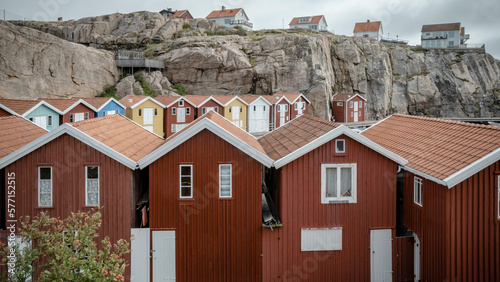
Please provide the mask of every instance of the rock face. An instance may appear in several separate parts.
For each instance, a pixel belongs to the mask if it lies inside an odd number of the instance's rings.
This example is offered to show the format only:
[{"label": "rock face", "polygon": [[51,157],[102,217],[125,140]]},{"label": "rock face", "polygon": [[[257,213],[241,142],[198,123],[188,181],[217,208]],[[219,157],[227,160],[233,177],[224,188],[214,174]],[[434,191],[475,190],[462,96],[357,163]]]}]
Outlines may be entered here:
[{"label": "rock face", "polygon": [[101,92],[107,86],[115,84],[119,77],[119,73],[114,63],[114,57],[112,53],[91,48],[78,44],[68,42],[43,32],[23,27],[18,27],[4,21],[0,21],[0,98],[68,97],[66,96],[93,97]]},{"label": "rock face", "polygon": [[[143,77],[146,82],[154,92],[158,95],[178,96],[179,94],[173,89],[171,84],[167,78],[163,76],[162,72],[156,71],[149,73],[145,71],[140,71],[135,74],[135,76],[139,75]],[[139,81],[138,82],[134,76],[130,75],[125,77],[117,83],[116,87],[117,89],[117,96],[122,98],[128,95],[144,95],[144,91]]]},{"label": "rock face", "polygon": [[[148,58],[164,60],[166,67],[162,74],[145,79],[158,94],[170,94],[170,84],[183,84],[189,94],[207,95],[214,94],[273,94],[279,92],[300,92],[306,95],[311,102],[311,114],[327,119],[331,117],[331,96],[341,92],[358,92],[367,99],[367,116],[371,118],[381,118],[394,112],[447,117],[477,117],[500,116],[500,63],[488,54],[424,50],[416,47],[389,45],[370,39],[331,35],[302,30],[272,30],[252,32],[245,36],[234,35],[235,31],[203,19],[189,20],[168,20],[158,13],[139,12],[125,15],[117,14],[83,19],[72,22],[42,23],[28,23],[24,24],[68,40],[100,48],[117,49],[132,49],[144,52]],[[118,93],[141,93],[141,88],[133,79],[120,81]],[[48,72],[53,69],[48,62],[40,72]],[[207,36],[212,34],[234,34],[224,36]],[[105,69],[112,69],[113,64],[108,59],[109,65]],[[101,63],[96,59],[91,62]]]}]

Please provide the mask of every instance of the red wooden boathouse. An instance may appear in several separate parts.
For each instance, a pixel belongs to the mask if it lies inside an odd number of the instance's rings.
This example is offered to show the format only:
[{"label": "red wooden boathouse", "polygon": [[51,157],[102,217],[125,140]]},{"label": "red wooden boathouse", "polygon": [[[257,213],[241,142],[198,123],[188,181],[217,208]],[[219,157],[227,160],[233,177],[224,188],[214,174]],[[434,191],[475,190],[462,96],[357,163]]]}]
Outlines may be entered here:
[{"label": "red wooden boathouse", "polygon": [[365,115],[366,99],[358,94],[337,94],[332,97],[332,103],[333,115],[336,122],[360,122],[365,120]]}]

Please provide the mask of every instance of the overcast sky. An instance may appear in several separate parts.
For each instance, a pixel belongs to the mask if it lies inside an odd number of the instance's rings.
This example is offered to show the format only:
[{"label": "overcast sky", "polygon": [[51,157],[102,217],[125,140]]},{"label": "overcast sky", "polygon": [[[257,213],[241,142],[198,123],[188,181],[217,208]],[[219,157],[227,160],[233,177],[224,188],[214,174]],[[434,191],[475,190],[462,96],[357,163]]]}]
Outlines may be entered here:
[{"label": "overcast sky", "polygon": [[255,0],[251,1],[235,0],[180,0],[170,1],[150,0],[146,1],[128,0],[88,0],[84,1],[72,0],[0,0],[0,8],[3,20],[3,9],[6,19],[18,19],[55,20],[60,16],[65,20],[115,13],[127,13],[135,11],[159,11],[168,7],[179,10],[188,9],[195,18],[204,18],[213,10],[219,10],[223,4],[228,8],[243,8],[254,25],[254,29],[286,28],[293,17],[302,16],[325,15],[330,30],[336,34],[351,35],[356,22],[381,20],[384,31],[384,36],[406,40],[412,45],[420,44],[420,31],[423,24],[430,24],[460,22],[470,36],[469,45],[486,44],[486,51],[493,55],[496,59],[500,59],[500,0],[438,0],[434,1],[426,0],[380,0],[376,1],[362,0],[355,1],[351,0]]}]

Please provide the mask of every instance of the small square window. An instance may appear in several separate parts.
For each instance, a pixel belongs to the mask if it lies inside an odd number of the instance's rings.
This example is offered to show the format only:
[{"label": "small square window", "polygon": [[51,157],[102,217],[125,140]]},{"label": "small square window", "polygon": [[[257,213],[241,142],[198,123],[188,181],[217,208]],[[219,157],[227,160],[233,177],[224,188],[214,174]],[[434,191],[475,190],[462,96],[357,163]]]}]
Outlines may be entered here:
[{"label": "small square window", "polygon": [[414,201],[417,205],[422,206],[422,179],[417,177],[414,177]]},{"label": "small square window", "polygon": [[190,115],[190,109],[192,108],[187,107],[186,110],[186,115]]},{"label": "small square window", "polygon": [[341,139],[337,139],[339,140],[335,140],[335,152],[338,153],[345,153],[345,140]]},{"label": "small square window", "polygon": [[138,109],[138,115],[139,117],[142,116],[142,109]]},{"label": "small square window", "polygon": [[183,107],[184,105],[184,100],[180,100],[179,103],[179,107]]},{"label": "small square window", "polygon": [[172,115],[176,115],[176,109],[174,106],[172,109]]}]

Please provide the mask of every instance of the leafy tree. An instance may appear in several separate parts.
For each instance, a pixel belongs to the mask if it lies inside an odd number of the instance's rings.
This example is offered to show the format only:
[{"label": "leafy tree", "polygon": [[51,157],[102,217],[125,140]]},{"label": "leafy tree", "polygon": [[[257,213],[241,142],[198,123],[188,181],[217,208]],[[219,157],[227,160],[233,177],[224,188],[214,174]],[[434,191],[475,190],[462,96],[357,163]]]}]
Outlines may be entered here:
[{"label": "leafy tree", "polygon": [[[67,219],[50,218],[46,212],[42,212],[31,220],[29,216],[21,217],[20,222],[19,234],[25,247],[21,250],[17,245],[13,250],[16,254],[15,268],[9,269],[7,281],[23,281],[34,274],[38,274],[38,281],[123,281],[126,264],[124,255],[130,252],[130,244],[122,239],[113,245],[107,236],[101,243],[99,247],[95,239],[99,236],[97,232],[102,223],[100,210],[92,211],[88,213],[83,212],[73,213]],[[3,263],[7,263],[7,255],[11,253],[10,246],[1,246],[0,253]]]}]

